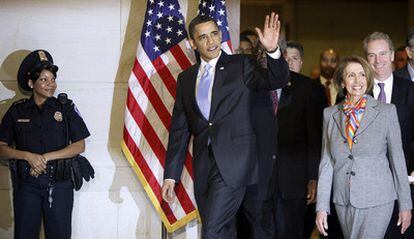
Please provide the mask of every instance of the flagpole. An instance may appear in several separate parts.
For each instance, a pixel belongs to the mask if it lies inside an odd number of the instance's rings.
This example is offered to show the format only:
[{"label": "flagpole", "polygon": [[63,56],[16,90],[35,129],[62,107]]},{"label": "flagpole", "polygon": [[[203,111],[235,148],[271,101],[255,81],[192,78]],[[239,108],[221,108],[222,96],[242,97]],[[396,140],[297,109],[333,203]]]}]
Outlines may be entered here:
[{"label": "flagpole", "polygon": [[167,228],[165,227],[163,222],[161,222],[162,230],[162,237],[160,238],[165,239],[172,239],[173,237],[172,238],[172,233],[168,233]]}]

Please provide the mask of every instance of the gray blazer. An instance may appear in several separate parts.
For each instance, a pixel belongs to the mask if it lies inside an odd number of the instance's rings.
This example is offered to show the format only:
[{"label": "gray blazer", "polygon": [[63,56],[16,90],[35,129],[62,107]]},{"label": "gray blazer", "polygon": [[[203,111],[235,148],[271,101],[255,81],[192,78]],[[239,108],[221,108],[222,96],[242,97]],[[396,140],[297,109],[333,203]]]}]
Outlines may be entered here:
[{"label": "gray blazer", "polygon": [[325,109],[324,114],[322,150],[321,161],[319,167],[319,175],[317,197],[316,211],[326,211],[330,213],[329,205],[332,187],[333,193],[333,202],[342,206],[351,205],[356,208],[367,208],[377,206],[398,199],[400,211],[411,209],[412,205],[405,161],[402,146],[400,129],[395,106],[391,104],[385,104],[377,101],[372,97],[368,95],[366,110],[356,133],[352,151],[348,146],[345,135],[345,123],[346,117],[342,109],[342,103]]}]

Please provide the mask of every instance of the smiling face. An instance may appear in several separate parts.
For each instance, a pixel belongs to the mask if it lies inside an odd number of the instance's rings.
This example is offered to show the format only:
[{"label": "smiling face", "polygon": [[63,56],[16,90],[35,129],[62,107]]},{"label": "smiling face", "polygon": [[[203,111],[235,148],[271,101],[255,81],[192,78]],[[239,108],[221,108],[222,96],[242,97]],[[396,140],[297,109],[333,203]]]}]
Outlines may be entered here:
[{"label": "smiling face", "polygon": [[344,73],[342,86],[346,88],[347,92],[351,97],[352,102],[356,102],[366,93],[367,89],[367,81],[366,74],[361,64],[354,62],[350,62],[346,67]]},{"label": "smiling face", "polygon": [[202,59],[207,62],[219,56],[221,49],[221,43],[222,37],[221,32],[213,21],[206,22],[195,25],[193,38],[189,41],[191,46],[194,50],[198,50]]},{"label": "smiling face", "polygon": [[374,70],[376,75],[376,78],[381,81],[388,79],[391,75],[393,70],[392,67],[392,63],[394,59],[394,52],[390,48],[390,47],[386,41],[382,39],[378,39],[380,40],[375,40],[371,41],[367,44],[366,51],[367,60],[370,64]]},{"label": "smiling face", "polygon": [[57,85],[55,81],[55,77],[52,72],[46,69],[42,70],[38,78],[33,82],[30,78],[29,82],[29,86],[33,88],[33,95],[35,99],[36,103],[42,104],[46,99],[53,96],[57,87]]}]

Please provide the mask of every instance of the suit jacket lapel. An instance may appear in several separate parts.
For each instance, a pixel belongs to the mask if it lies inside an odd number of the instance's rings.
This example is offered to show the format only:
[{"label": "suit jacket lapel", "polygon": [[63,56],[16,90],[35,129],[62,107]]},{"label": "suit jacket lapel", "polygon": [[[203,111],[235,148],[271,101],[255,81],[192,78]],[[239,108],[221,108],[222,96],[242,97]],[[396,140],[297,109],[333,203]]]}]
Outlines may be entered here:
[{"label": "suit jacket lapel", "polygon": [[196,89],[196,85],[197,77],[200,65],[198,62],[197,64],[193,66],[188,70],[190,70],[189,75],[190,80],[189,91],[191,102],[192,105],[195,110],[200,116],[200,117],[204,118],[198,106],[196,99],[196,95],[195,93]]},{"label": "suit jacket lapel", "polygon": [[343,106],[342,104],[338,104],[336,107],[336,111],[333,113],[333,117],[337,127],[338,127],[339,132],[340,131],[343,138],[346,139],[345,129],[346,131],[345,125],[346,117],[344,113],[343,112]]},{"label": "suit jacket lapel", "polygon": [[377,101],[373,98],[369,96],[368,95],[367,100],[366,109],[364,114],[361,120],[360,125],[355,134],[355,136],[361,135],[375,119],[379,113],[379,112],[376,108],[377,104],[378,105]]},{"label": "suit jacket lapel", "polygon": [[391,103],[397,105],[403,105],[405,94],[406,93],[404,93],[406,89],[401,85],[401,80],[405,80],[399,78],[394,75],[393,82],[391,99]]},{"label": "suit jacket lapel", "polygon": [[282,89],[280,98],[279,103],[279,109],[281,109],[287,106],[291,103],[292,99],[292,87],[291,82],[288,82],[288,85],[283,88]]},{"label": "suit jacket lapel", "polygon": [[212,91],[212,95],[210,113],[210,118],[212,118],[216,112],[217,106],[220,101],[220,95],[219,93],[220,89],[224,82],[227,74],[226,65],[228,63],[229,59],[228,55],[223,51],[222,51],[221,55],[216,65],[215,70],[214,81]]}]

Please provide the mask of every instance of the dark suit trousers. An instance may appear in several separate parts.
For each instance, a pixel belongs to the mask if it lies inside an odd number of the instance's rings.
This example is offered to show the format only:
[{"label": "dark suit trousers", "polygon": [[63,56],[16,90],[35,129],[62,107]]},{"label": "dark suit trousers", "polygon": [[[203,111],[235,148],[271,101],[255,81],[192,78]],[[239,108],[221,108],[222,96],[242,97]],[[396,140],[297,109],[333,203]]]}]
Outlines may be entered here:
[{"label": "dark suit trousers", "polygon": [[277,239],[300,239],[304,238],[304,218],[306,210],[306,199],[284,199],[278,196],[275,200],[275,214],[276,228],[275,234]]},{"label": "dark suit trousers", "polygon": [[[399,213],[399,209],[397,201],[395,201],[393,213],[384,238],[387,239],[410,239],[414,238],[414,215],[411,220],[411,224],[404,234],[401,234],[401,226],[397,226],[398,216]],[[410,186],[412,199],[414,199],[414,188],[411,184]],[[414,210],[412,210],[412,213],[414,213]]]},{"label": "dark suit trousers", "polygon": [[243,201],[242,206],[238,214],[237,223],[237,239],[274,239],[275,222],[274,217],[273,211],[274,207],[274,203],[273,199],[269,200],[247,200]]},{"label": "dark suit trousers", "polygon": [[237,188],[231,188],[226,185],[216,164],[214,156],[210,147],[209,148],[209,166],[208,187],[207,192],[200,194],[195,194],[196,199],[202,222],[202,239],[229,239],[236,238],[235,216],[243,200],[246,188],[245,187]]}]

